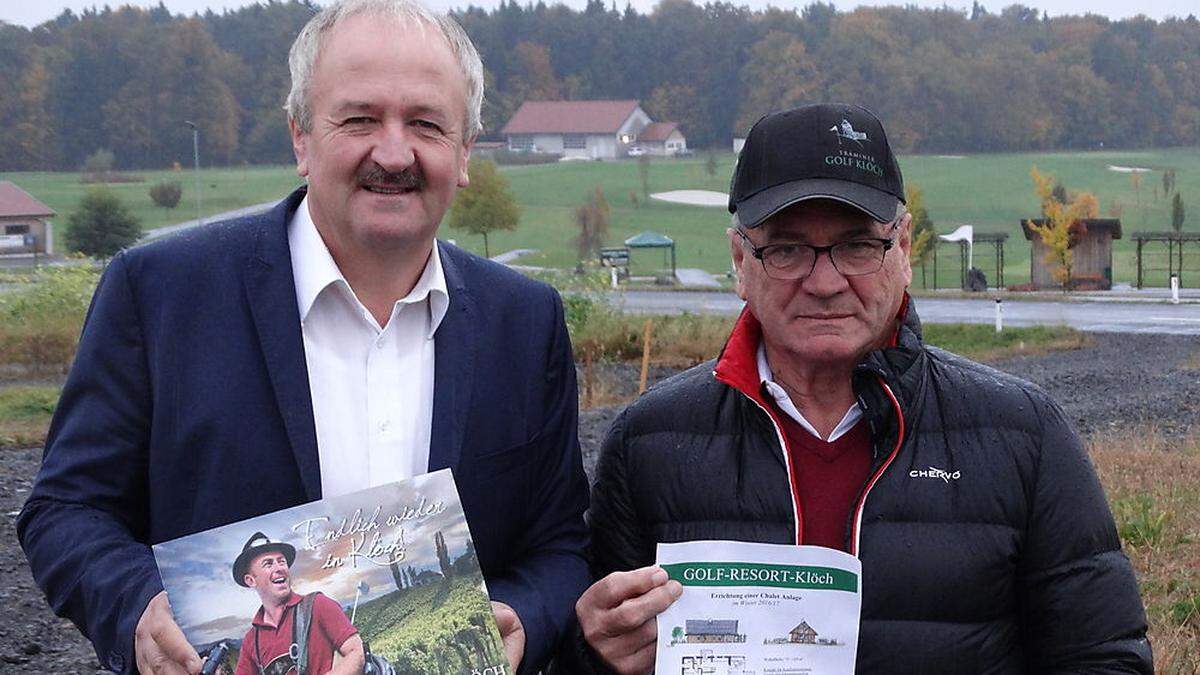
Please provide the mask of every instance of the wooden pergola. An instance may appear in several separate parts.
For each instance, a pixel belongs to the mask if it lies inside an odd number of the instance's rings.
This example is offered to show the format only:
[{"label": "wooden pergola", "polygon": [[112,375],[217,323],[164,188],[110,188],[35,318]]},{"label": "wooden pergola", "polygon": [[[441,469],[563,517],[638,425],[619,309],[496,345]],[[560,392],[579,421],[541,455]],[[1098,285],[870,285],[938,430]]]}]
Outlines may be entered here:
[{"label": "wooden pergola", "polygon": [[1179,277],[1181,286],[1183,282],[1182,274],[1185,260],[1185,246],[1195,245],[1200,254],[1200,233],[1179,233],[1173,232],[1134,232],[1132,237],[1136,245],[1136,285],[1139,289],[1143,287],[1145,278],[1144,271],[1160,271],[1159,269],[1146,269],[1143,255],[1146,244],[1159,245],[1165,244],[1167,249],[1167,270],[1168,278],[1175,276]]}]

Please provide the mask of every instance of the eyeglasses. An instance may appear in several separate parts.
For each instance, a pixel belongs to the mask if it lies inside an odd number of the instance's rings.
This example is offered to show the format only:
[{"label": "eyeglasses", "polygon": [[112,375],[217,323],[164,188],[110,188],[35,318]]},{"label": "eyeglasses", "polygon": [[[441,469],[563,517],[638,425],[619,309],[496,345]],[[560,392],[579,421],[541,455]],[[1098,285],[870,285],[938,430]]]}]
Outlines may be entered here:
[{"label": "eyeglasses", "polygon": [[[844,276],[860,276],[875,273],[881,269],[886,254],[895,244],[895,237],[881,238],[863,238],[848,240],[825,246],[816,246],[793,242],[773,244],[756,247],[739,227],[736,232],[750,248],[752,255],[761,262],[768,277],[777,280],[800,280],[810,275],[815,268],[816,261],[821,253],[827,253],[835,269]],[[901,221],[897,218],[888,230],[889,235],[895,231]]]}]

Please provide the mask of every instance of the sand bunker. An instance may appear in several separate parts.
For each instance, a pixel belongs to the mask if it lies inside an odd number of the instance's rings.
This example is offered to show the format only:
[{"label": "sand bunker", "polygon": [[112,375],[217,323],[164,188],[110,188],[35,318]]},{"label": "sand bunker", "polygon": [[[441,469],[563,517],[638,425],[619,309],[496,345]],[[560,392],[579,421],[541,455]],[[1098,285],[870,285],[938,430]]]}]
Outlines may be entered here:
[{"label": "sand bunker", "polygon": [[725,193],[707,190],[675,190],[671,191],[651,194],[651,198],[665,202],[708,207],[728,207],[728,195]]},{"label": "sand bunker", "polygon": [[1145,173],[1153,171],[1153,169],[1141,167],[1130,167],[1114,165],[1108,165],[1107,169],[1111,171],[1123,173]]}]

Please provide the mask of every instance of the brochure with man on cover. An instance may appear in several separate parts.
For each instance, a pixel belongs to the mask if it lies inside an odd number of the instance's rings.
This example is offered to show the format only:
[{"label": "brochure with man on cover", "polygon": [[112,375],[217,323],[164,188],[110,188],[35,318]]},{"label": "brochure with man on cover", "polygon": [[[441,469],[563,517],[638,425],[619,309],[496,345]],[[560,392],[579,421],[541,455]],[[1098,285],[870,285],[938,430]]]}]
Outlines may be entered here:
[{"label": "brochure with man on cover", "polygon": [[295,507],[156,545],[152,547],[177,623],[205,661],[205,673],[284,675],[288,673],[362,672],[373,675],[453,673],[499,675],[509,669],[451,471],[446,469],[407,480]]}]

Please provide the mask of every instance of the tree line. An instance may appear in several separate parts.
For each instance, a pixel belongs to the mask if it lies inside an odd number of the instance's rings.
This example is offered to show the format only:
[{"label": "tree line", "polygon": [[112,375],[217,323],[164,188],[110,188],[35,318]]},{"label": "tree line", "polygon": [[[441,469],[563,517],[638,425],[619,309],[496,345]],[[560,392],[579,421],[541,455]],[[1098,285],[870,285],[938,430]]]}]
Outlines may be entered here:
[{"label": "tree line", "polygon": [[[754,10],[719,1],[700,6],[688,0],[663,0],[649,14],[593,0],[583,9],[505,1],[493,11],[472,7],[454,13],[481,50],[486,69],[485,133],[495,134],[524,99],[634,98],[656,119],[679,122],[692,147],[725,147],[764,113],[805,102],[835,100],[864,104],[885,119],[893,145],[907,152],[962,152],[1157,147],[1200,144],[1200,22],[1193,16],[1156,21],[1141,17],[1116,21],[1093,15],[1049,18],[1035,9],[1015,4],[993,14],[977,4],[972,11],[890,7],[838,12],[831,4],[813,3],[800,10]],[[192,138],[184,120],[198,124],[205,165],[290,162],[291,152],[282,104],[290,82],[285,57],[294,37],[318,6],[305,0],[271,1],[238,9],[192,16],[173,15],[164,7],[69,11],[31,30],[0,22],[0,170],[75,169],[98,148],[112,150],[120,167],[161,167],[190,161]]]}]

